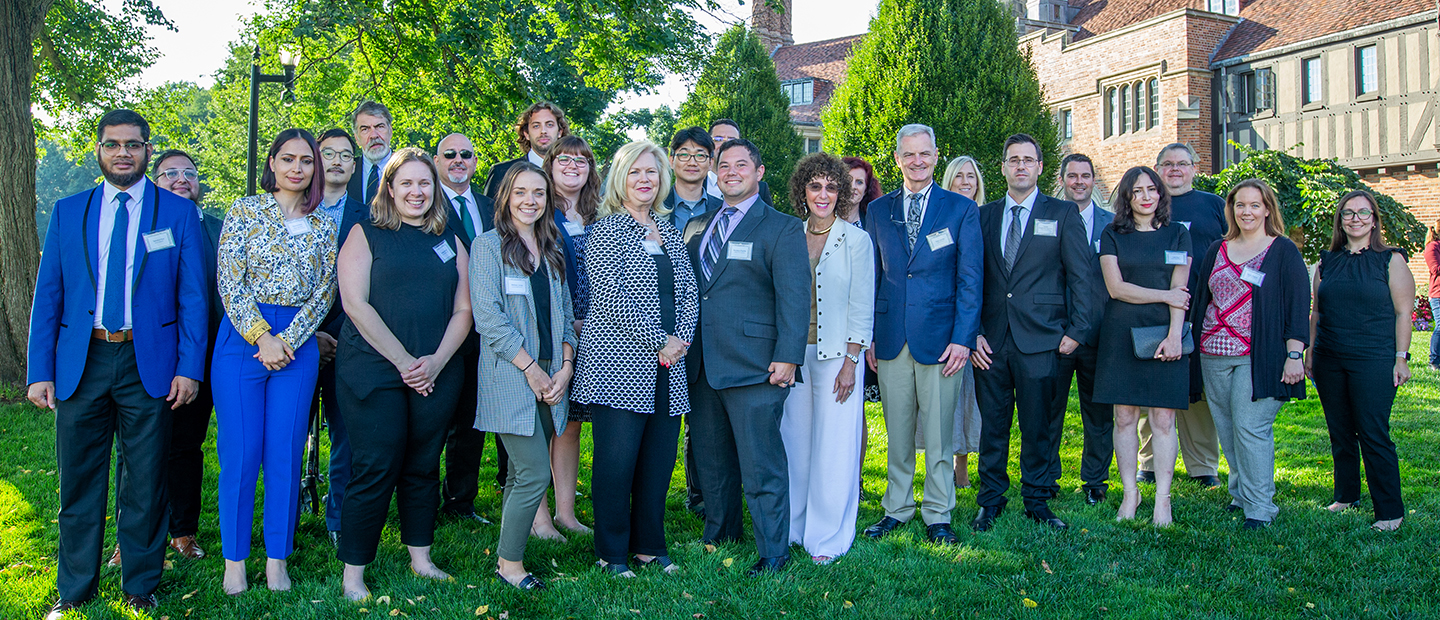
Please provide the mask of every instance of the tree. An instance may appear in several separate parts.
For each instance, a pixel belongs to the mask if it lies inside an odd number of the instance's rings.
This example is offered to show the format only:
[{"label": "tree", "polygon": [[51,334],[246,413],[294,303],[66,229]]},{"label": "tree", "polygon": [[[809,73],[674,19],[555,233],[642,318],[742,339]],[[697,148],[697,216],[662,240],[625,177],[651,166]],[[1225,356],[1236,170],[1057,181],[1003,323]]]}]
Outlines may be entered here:
[{"label": "tree", "polygon": [[[1026,132],[1038,140],[1046,163],[1059,164],[1057,131],[1029,57],[1018,50],[1014,18],[1002,3],[991,0],[882,0],[866,37],[852,49],[845,82],[838,88],[822,117],[825,151],[862,157],[871,162],[884,185],[894,187],[902,178],[893,158],[896,131],[905,124],[922,123],[935,129],[943,169],[947,159],[971,154],[980,162],[992,199],[1005,189],[1000,172],[1001,148],[1008,135]],[[1048,192],[1054,182],[1052,173],[1041,175],[1041,189]]]},{"label": "tree", "polygon": [[707,60],[692,92],[680,110],[680,126],[696,125],[706,127],[715,119],[728,118],[737,122],[743,136],[759,148],[768,183],[772,188],[774,205],[783,210],[789,210],[787,185],[795,164],[803,154],[802,140],[790,124],[789,99],[781,89],[774,65],[757,36],[742,25],[736,25],[722,35],[715,50]]},{"label": "tree", "polygon": [[1264,179],[1275,192],[1279,201],[1289,237],[1300,247],[1306,262],[1318,262],[1321,251],[1329,249],[1338,198],[1355,189],[1367,189],[1374,195],[1382,218],[1386,243],[1413,256],[1423,247],[1427,229],[1405,207],[1393,198],[1368,188],[1355,171],[1331,159],[1303,159],[1279,150],[1258,150],[1230,141],[1231,145],[1239,151],[1242,158],[1215,175],[1196,175],[1195,188],[1225,196],[1240,181],[1253,178]]}]

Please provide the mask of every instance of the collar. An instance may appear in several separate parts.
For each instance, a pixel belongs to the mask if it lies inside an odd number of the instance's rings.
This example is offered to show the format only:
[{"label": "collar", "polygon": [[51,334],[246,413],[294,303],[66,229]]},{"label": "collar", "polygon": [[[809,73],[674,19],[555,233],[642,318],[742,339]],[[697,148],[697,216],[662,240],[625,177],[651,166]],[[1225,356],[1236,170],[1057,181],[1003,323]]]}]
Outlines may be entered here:
[{"label": "collar", "polygon": [[339,198],[333,203],[327,206],[322,199],[321,207],[326,208],[331,210],[340,209],[345,205],[348,200],[348,190],[347,192],[341,193]]},{"label": "collar", "polygon": [[1020,201],[1015,201],[1008,191],[1005,194],[1005,202],[1006,210],[1008,211],[1017,204],[1023,206],[1026,211],[1033,212],[1035,203],[1039,194],[1038,187],[1032,188],[1031,192],[1025,198]]},{"label": "collar", "polygon": [[[130,201],[126,207],[133,212],[138,209],[144,196],[147,183],[145,179],[141,180],[122,192],[130,196]],[[102,205],[108,206],[117,199],[115,197],[123,191],[116,187],[107,180],[103,182]]]},{"label": "collar", "polygon": [[1093,198],[1084,207],[1079,210],[1082,217],[1088,222],[1098,210],[1098,205]]},{"label": "collar", "polygon": [[922,201],[928,203],[929,195],[935,184],[932,179],[932,182],[926,185],[924,189],[918,192],[913,192],[902,185],[902,197],[905,202],[908,203],[912,195],[921,195]]},{"label": "collar", "polygon": [[448,186],[441,184],[442,190],[453,207],[454,199],[458,196],[463,196],[467,199],[467,204],[474,204],[475,200],[472,194],[472,188],[468,184],[464,192],[456,192]]},{"label": "collar", "polygon": [[529,162],[543,169],[544,158],[537,154],[535,150],[531,149],[526,156]]},{"label": "collar", "polygon": [[726,205],[728,207],[733,207],[737,209],[738,213],[742,218],[747,214],[749,209],[759,200],[759,192],[737,204],[731,205],[727,200]]}]

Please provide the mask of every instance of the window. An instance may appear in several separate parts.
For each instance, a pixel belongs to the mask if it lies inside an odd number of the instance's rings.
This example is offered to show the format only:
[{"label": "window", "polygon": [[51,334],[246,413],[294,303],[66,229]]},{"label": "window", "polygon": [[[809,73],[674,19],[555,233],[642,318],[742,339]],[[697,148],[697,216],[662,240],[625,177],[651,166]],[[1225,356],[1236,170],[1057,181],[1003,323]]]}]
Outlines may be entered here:
[{"label": "window", "polygon": [[821,149],[821,140],[814,138],[806,138],[806,153],[818,153]]},{"label": "window", "polygon": [[1159,126],[1159,86],[1158,79],[1152,78],[1147,82],[1148,108],[1147,120],[1149,128],[1154,128]]},{"label": "window", "polygon": [[1371,45],[1357,49],[1356,60],[1357,68],[1356,72],[1357,80],[1357,94],[1362,95],[1379,91],[1377,59],[1377,46]]},{"label": "window", "polygon": [[1317,57],[1302,59],[1301,75],[1302,81],[1302,104],[1310,104],[1320,102],[1322,98],[1322,71],[1321,58]]},{"label": "window", "polygon": [[1253,112],[1274,109],[1275,88],[1273,72],[1268,68],[1260,68],[1253,73],[1253,87],[1249,95],[1253,104]]},{"label": "window", "polygon": [[1118,108],[1117,89],[1111,86],[1106,92],[1105,127],[1105,136],[1110,137],[1114,136],[1119,123],[1118,120]]},{"label": "window", "polygon": [[1236,89],[1232,112],[1239,114],[1249,114],[1256,111],[1254,95],[1257,90],[1257,72],[1249,72],[1240,76]]},{"label": "window", "polygon": [[1134,120],[1132,125],[1135,131],[1140,131],[1146,128],[1145,122],[1144,97],[1141,82],[1136,82],[1132,85],[1133,91],[1133,99],[1132,103]]},{"label": "window", "polygon": [[1119,97],[1119,102],[1120,106],[1119,113],[1119,126],[1118,133],[1123,134],[1130,131],[1130,87],[1128,84],[1120,86]]},{"label": "window", "polygon": [[1060,110],[1058,123],[1059,127],[1061,140],[1066,141],[1073,139],[1073,112],[1069,109]]},{"label": "window", "polygon": [[1238,15],[1239,9],[1239,0],[1207,0],[1207,10],[1216,13],[1221,13],[1229,15]]},{"label": "window", "polygon": [[813,80],[806,80],[782,84],[782,89],[790,100],[790,105],[806,105],[813,102]]}]

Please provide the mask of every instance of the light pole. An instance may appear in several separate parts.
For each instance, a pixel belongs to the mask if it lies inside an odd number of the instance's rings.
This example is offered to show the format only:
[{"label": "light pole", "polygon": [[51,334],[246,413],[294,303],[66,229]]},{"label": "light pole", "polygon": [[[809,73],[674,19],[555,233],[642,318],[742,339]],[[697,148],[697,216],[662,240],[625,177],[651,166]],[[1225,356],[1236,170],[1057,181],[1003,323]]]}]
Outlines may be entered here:
[{"label": "light pole", "polygon": [[279,53],[280,60],[284,70],[284,74],[274,75],[262,73],[259,65],[261,48],[257,45],[253,54],[250,87],[248,162],[247,195],[256,194],[257,166],[259,84],[264,83],[283,83],[285,88],[285,98],[291,102],[294,98],[294,88],[295,68],[299,61],[301,55],[282,48]]}]

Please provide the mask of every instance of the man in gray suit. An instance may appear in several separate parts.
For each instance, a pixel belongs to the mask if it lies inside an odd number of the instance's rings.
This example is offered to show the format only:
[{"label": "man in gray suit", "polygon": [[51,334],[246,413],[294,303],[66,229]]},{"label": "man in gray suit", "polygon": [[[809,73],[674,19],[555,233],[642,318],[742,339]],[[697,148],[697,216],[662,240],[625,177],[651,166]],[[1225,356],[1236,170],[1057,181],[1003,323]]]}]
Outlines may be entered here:
[{"label": "man in gray suit", "polygon": [[[1059,357],[1059,383],[1062,389],[1056,391],[1055,406],[1056,410],[1054,436],[1061,436],[1072,374],[1076,378],[1084,435],[1084,444],[1080,473],[1086,504],[1095,505],[1105,502],[1109,467],[1113,454],[1113,407],[1107,404],[1093,403],[1092,398],[1097,361],[1098,327],[1088,341],[1080,343],[1074,352]],[[1065,198],[1078,205],[1091,248],[1095,253],[1094,268],[1094,296],[1092,325],[1100,325],[1109,295],[1100,272],[1098,251],[1101,232],[1114,220],[1114,213],[1101,207],[1094,198],[1096,178],[1094,164],[1087,155],[1076,153],[1062,159],[1059,172]],[[1058,467],[1060,461],[1057,457],[1052,462]],[[1052,472],[1056,479],[1060,474],[1059,470]]]},{"label": "man in gray suit", "polygon": [[742,485],[751,516],[760,559],[748,572],[750,576],[783,568],[789,556],[789,492],[788,467],[779,427],[788,390],[801,378],[797,370],[805,353],[809,323],[811,278],[806,244],[799,220],[776,211],[760,197],[758,189],[765,170],[757,146],[738,138],[718,147],[716,170],[725,205],[689,220],[683,233],[700,288],[700,318],[687,363],[691,408],[689,421],[705,506],[705,527],[701,538],[707,543],[739,540],[742,527],[740,493]]}]

